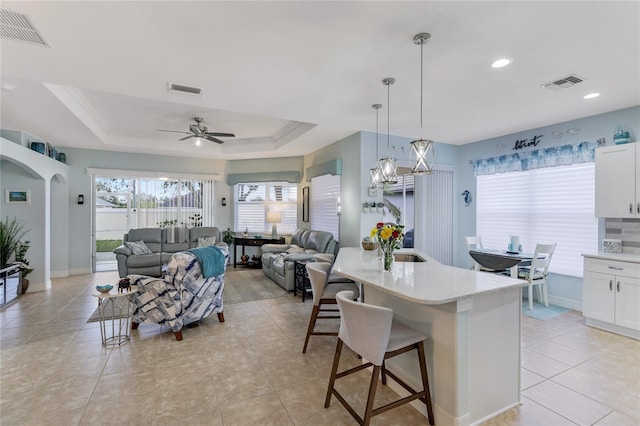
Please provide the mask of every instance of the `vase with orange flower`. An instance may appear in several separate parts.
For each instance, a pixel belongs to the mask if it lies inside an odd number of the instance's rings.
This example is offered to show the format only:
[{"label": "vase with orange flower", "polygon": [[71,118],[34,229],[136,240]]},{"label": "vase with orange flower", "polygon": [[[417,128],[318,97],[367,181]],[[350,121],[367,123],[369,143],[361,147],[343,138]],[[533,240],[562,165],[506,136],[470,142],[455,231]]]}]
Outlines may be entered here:
[{"label": "vase with orange flower", "polygon": [[379,222],[371,231],[370,237],[376,239],[383,253],[383,266],[385,271],[390,271],[392,268],[394,258],[393,253],[395,250],[401,248],[404,235],[404,226],[388,222],[387,223]]}]

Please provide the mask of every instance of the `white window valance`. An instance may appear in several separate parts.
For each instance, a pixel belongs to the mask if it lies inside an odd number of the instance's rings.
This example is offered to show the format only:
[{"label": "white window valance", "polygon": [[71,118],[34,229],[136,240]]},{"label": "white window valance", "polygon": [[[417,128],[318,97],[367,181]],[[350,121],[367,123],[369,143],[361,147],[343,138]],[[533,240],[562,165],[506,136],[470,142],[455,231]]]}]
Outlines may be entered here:
[{"label": "white window valance", "polygon": [[301,175],[299,171],[284,171],[280,172],[272,172],[250,173],[243,173],[229,174],[227,177],[227,183],[230,185],[234,185],[240,183],[267,182],[279,182],[300,183],[301,179]]}]

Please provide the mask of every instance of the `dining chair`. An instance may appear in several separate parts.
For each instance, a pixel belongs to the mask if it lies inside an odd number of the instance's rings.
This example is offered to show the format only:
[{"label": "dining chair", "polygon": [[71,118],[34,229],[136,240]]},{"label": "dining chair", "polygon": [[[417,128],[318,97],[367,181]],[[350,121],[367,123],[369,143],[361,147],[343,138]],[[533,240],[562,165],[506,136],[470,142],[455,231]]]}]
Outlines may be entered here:
[{"label": "dining chair", "polygon": [[548,270],[551,259],[556,247],[556,243],[548,244],[543,244],[537,243],[530,266],[519,268],[518,273],[518,277],[528,281],[528,293],[529,309],[533,311],[533,286],[538,284],[538,299],[547,307],[549,307],[547,285],[547,278]]},{"label": "dining chair", "polygon": [[315,326],[318,319],[340,319],[338,309],[331,309],[323,308],[323,305],[336,305],[336,293],[347,290],[353,292],[355,298],[359,297],[359,290],[357,285],[352,282],[345,283],[341,282],[332,283],[328,283],[328,279],[332,264],[325,262],[313,262],[305,264],[311,285],[313,298],[313,307],[309,322],[302,353],[306,353],[307,346],[311,335],[337,336],[338,332],[320,331],[315,331]]},{"label": "dining chair", "polygon": [[[466,239],[467,247],[467,251],[473,250],[476,249],[483,249],[482,244],[481,237],[479,236],[467,236]],[[479,263],[474,260],[474,264],[472,269],[476,270],[477,271],[483,270],[483,269]],[[483,268],[487,271],[489,269]]]},{"label": "dining chair", "polygon": [[[341,318],[340,329],[324,406],[328,408],[334,395],[360,425],[369,425],[372,417],[417,399],[426,405],[429,424],[434,425],[434,417],[428,379],[428,374],[425,357],[424,342],[428,336],[395,320],[393,310],[385,307],[353,302],[354,294],[348,291],[342,291],[336,296]],[[335,387],[336,380],[373,366],[363,417],[359,416],[342,394]],[[385,360],[416,349],[421,373],[422,390],[418,392],[390,371],[386,370]],[[403,387],[409,395],[374,409],[375,397],[380,374],[382,378],[382,384],[386,385],[387,375]],[[338,369],[343,345],[347,346],[368,362],[338,373]]]}]

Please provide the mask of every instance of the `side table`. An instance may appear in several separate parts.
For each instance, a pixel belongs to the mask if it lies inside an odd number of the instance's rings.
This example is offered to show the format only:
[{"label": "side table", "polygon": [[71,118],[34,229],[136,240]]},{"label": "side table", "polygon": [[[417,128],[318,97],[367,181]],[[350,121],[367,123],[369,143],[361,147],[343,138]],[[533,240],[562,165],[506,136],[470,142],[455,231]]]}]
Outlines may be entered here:
[{"label": "side table", "polygon": [[99,319],[102,343],[103,346],[119,346],[129,341],[131,333],[131,318],[133,311],[133,304],[132,297],[137,291],[137,286],[132,286],[129,291],[118,292],[117,285],[108,293],[103,293],[95,292],[91,294],[98,299],[98,303]]},{"label": "side table", "polygon": [[297,291],[300,291],[302,295],[302,302],[304,302],[308,290],[311,290],[311,285],[308,276],[306,268],[306,264],[314,262],[313,258],[308,260],[298,260],[294,261],[294,287],[293,291],[295,296],[297,295]]},{"label": "side table", "polygon": [[234,241],[234,247],[233,260],[234,268],[241,266],[257,268],[261,268],[261,263],[259,260],[245,263],[237,263],[237,248],[242,246],[242,256],[245,256],[245,246],[256,247],[260,247],[265,244],[285,244],[285,238],[283,237],[275,238],[259,236],[250,237],[250,236],[245,237],[236,235]]}]

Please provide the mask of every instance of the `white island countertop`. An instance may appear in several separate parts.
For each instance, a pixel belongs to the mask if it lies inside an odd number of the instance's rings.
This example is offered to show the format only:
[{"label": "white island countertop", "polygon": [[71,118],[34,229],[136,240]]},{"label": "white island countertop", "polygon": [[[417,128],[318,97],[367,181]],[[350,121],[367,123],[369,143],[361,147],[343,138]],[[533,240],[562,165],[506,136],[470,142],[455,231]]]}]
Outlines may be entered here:
[{"label": "white island countertop", "polygon": [[350,278],[355,281],[374,286],[385,292],[417,304],[434,305],[457,301],[479,295],[498,292],[527,285],[526,281],[492,273],[480,272],[444,265],[416,249],[403,249],[394,252],[400,254],[413,254],[425,260],[424,262],[406,262],[394,261],[392,270],[387,272],[383,271],[382,259],[378,258],[376,250],[367,251],[357,248],[340,248],[332,271],[339,275]]}]

